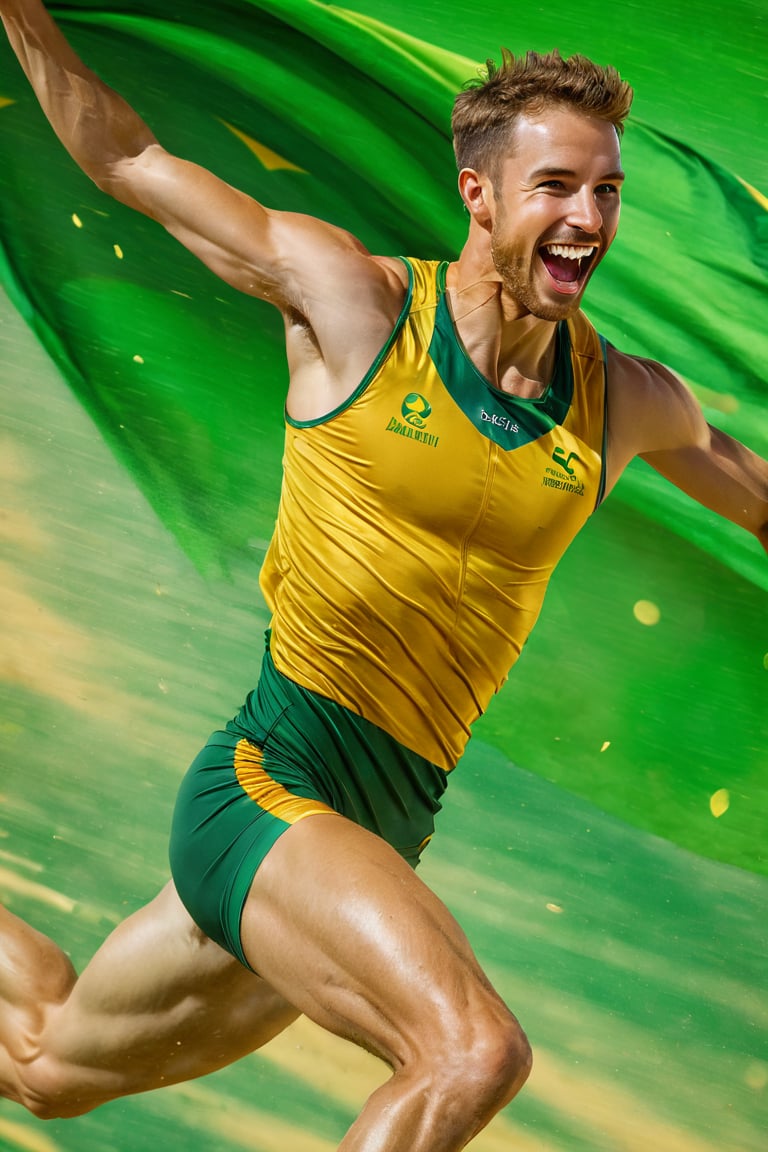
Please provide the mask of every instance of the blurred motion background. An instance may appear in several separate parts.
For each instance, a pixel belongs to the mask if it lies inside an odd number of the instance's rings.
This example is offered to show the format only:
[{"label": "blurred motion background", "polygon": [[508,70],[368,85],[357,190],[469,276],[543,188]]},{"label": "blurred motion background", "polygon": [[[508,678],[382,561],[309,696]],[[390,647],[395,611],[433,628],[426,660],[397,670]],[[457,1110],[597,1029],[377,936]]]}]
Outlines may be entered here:
[{"label": "blurred motion background", "polygon": [[[286,373],[279,316],[221,284],[157,227],[102,196],[61,151],[5,42],[0,43],[0,687],[0,900],[60,942],[80,968],[118,921],[153,896],[167,878],[166,837],[176,784],[209,732],[231,716],[257,678],[267,617],[256,581],[278,502]],[[767,565],[757,542],[691,503],[637,462],[558,567],[537,630],[454,775],[422,873],[464,925],[485,967],[530,1034],[538,1060],[526,1091],[472,1146],[483,1152],[761,1152],[768,1132]],[[695,390],[712,422],[768,455],[768,200],[768,13],[761,2],[523,4],[358,0],[347,8],[306,0],[83,2],[50,6],[82,57],[142,113],[164,144],[269,204],[320,215],[352,230],[374,251],[453,259],[466,235],[448,134],[452,96],[500,47],[581,52],[617,67],[637,92],[623,147],[627,178],[620,236],[589,290],[585,310],[610,341],[675,366]],[[134,1152],[166,1143],[177,1152],[331,1152],[385,1068],[302,1021],[261,1053],[199,1082],[112,1104],[76,1121],[42,1123],[0,1102],[0,1148],[36,1152]]]}]

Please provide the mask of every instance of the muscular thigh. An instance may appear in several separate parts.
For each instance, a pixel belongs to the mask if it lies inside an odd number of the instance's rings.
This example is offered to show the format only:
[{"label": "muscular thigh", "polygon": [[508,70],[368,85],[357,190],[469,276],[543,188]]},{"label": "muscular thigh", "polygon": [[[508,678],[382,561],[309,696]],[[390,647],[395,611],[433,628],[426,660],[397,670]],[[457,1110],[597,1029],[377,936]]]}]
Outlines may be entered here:
[{"label": "muscular thigh", "polygon": [[509,1014],[482,971],[461,928],[442,903],[387,843],[348,821],[316,817],[294,826],[276,843],[254,878],[242,920],[242,939],[248,962],[288,999],[319,1024],[373,1051],[396,1069],[436,1039],[449,1037],[468,1019]]},{"label": "muscular thigh", "polygon": [[[67,1002],[51,1011],[42,1045],[52,1075],[60,1081],[62,1097],[79,1090],[78,1110],[118,1095],[141,1091],[204,1074],[229,1063],[262,1045],[296,1018],[298,1012],[264,980],[256,976],[199,931],[183,908],[172,885],[168,885],[155,900],[125,921],[111,935],[80,976]],[[72,1082],[79,1076],[83,1082],[79,1087]]]}]

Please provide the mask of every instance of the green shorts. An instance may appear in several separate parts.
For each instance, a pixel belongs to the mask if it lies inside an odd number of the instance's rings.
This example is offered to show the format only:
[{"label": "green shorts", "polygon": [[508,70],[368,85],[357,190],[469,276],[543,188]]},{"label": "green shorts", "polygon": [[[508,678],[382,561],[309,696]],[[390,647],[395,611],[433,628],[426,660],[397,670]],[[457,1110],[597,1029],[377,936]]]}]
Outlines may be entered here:
[{"label": "green shorts", "polygon": [[257,688],[249,695],[237,717],[213,735],[192,764],[181,785],[174,812],[170,844],[171,871],[179,895],[194,921],[206,934],[247,965],[240,939],[240,918],[250,886],[259,865],[281,834],[295,822],[314,813],[336,812],[384,838],[413,868],[434,830],[434,821],[448,777],[442,769],[407,749],[381,729],[338,704],[292,682],[276,670],[267,649]]}]

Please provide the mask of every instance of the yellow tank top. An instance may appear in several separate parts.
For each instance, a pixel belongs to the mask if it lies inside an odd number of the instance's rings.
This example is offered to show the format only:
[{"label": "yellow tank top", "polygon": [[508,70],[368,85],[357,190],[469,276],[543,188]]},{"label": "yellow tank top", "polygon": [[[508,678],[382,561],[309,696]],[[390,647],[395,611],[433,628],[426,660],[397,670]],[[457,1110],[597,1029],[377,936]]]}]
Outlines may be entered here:
[{"label": "yellow tank top", "polygon": [[287,422],[283,485],[276,529],[261,572],[261,586],[273,615],[271,649],[276,668],[296,682],[334,700],[387,731],[405,746],[450,771],[467,743],[471,725],[507,677],[537,619],[553,567],[604,494],[605,347],[583,313],[558,325],[556,371],[544,396],[528,401],[499,392],[478,372],[456,337],[444,289],[447,264],[408,260],[410,288],[394,331],[359,387],[345,404],[316,422]]}]

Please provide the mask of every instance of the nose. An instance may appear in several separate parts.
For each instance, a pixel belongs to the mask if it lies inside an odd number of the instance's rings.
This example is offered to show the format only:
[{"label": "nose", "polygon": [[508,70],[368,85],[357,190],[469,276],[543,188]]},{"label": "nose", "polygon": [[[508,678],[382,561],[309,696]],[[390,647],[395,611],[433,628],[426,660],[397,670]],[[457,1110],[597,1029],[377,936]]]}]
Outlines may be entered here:
[{"label": "nose", "polygon": [[566,218],[568,224],[572,227],[591,234],[597,233],[603,226],[603,216],[598,205],[593,188],[583,187],[571,197]]}]

